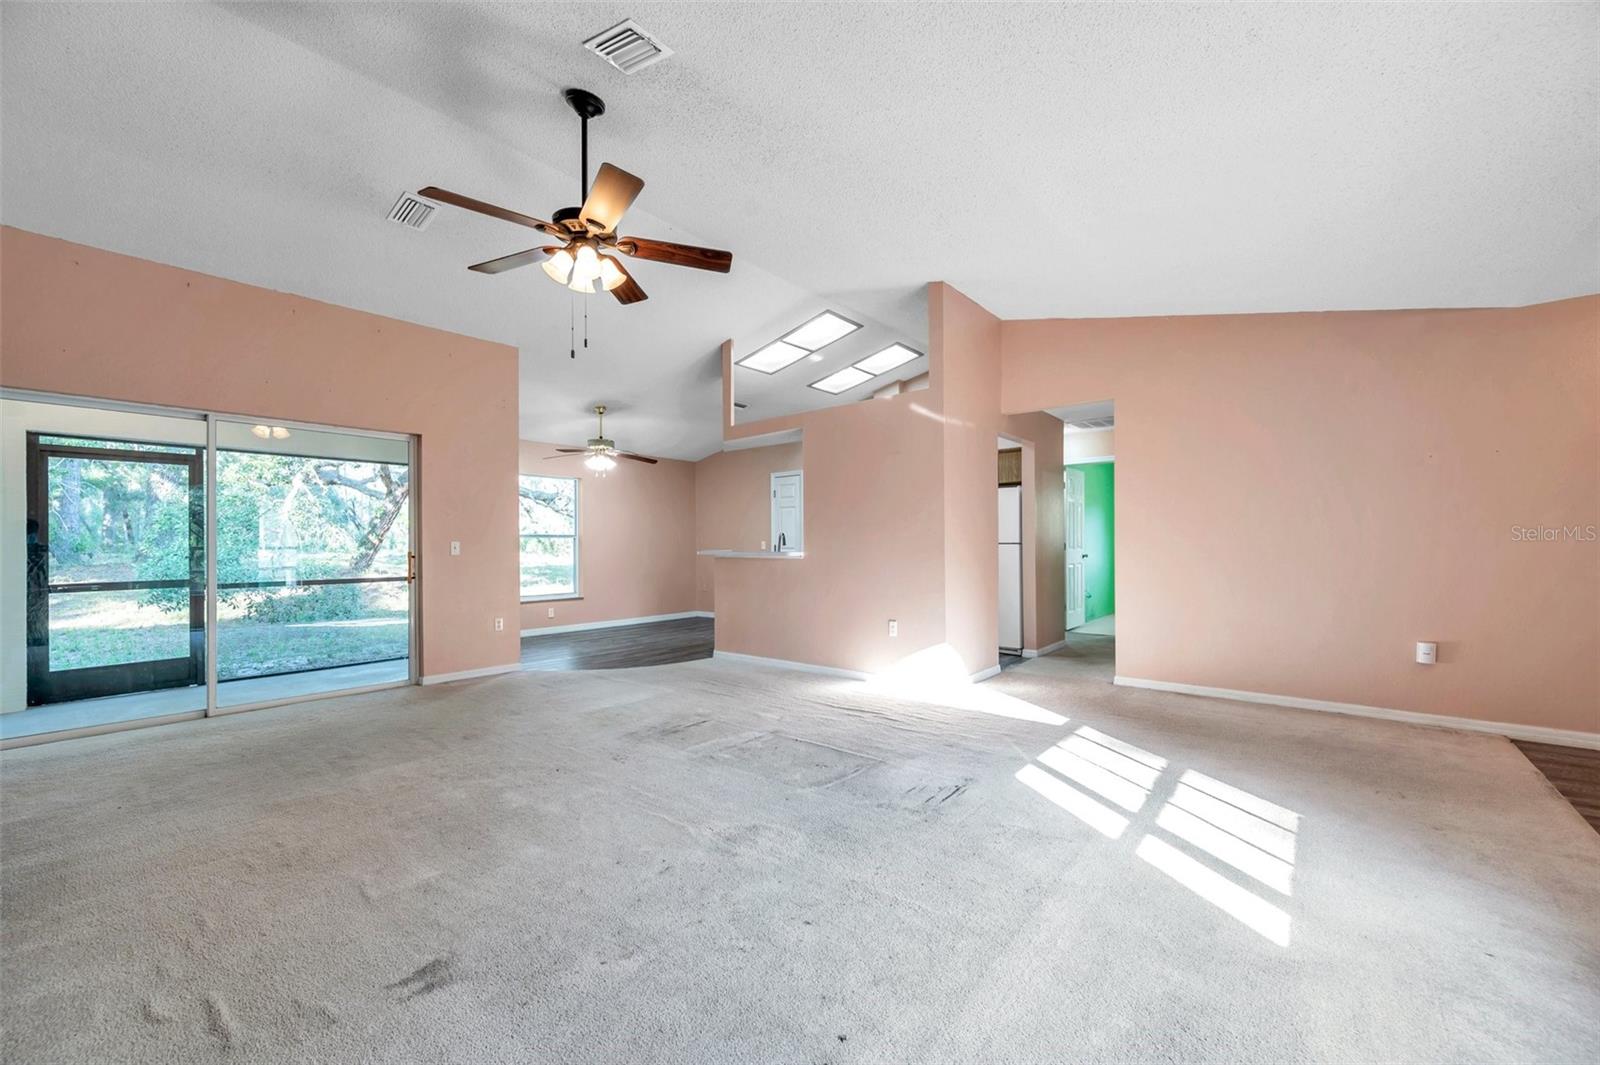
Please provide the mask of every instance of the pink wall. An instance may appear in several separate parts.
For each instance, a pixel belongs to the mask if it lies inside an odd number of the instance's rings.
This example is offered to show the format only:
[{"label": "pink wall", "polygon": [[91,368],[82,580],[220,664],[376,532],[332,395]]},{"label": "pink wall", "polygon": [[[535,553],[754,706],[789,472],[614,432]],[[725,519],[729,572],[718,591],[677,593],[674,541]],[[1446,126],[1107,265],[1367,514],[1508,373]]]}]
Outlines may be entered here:
[{"label": "pink wall", "polygon": [[[694,549],[759,550],[762,542],[771,538],[770,477],[773,472],[803,469],[803,448],[799,442],[715,453],[694,464]],[[715,611],[715,562],[712,558],[695,557],[695,610]]]},{"label": "pink wall", "polygon": [[997,664],[998,605],[996,475],[997,436],[1002,435],[1023,444],[1024,647],[1034,651],[1061,640],[1064,623],[1062,423],[1047,413],[1005,417],[1000,410],[1001,321],[949,285],[938,283],[929,287],[930,364],[943,380],[946,639],[975,672]]},{"label": "pink wall", "polygon": [[[998,660],[997,489],[997,437],[1000,426],[1000,320],[946,284],[932,284],[928,292],[930,373],[942,384],[944,567],[946,640],[973,672],[995,666]],[[1024,554],[1029,553],[1024,530]]]},{"label": "pink wall", "polygon": [[522,630],[695,611],[693,560],[696,504],[696,463],[661,459],[655,466],[620,459],[617,468],[601,478],[585,467],[580,456],[545,462],[558,445],[522,440],[520,447],[520,472],[580,478],[580,599],[522,603]]},{"label": "pink wall", "polygon": [[[7,227],[0,231],[0,382],[9,387],[216,411],[269,421],[280,418],[419,435],[419,543],[422,575],[422,670],[428,676],[512,664],[518,660],[516,523],[517,353],[508,347],[132,258]],[[449,555],[450,540],[461,541],[461,556]],[[492,629],[497,615],[508,622],[502,633]]]},{"label": "pink wall", "polygon": [[[1044,487],[1051,476],[1059,486],[1061,463],[1060,423],[1048,417],[1005,418],[999,407],[1000,332],[998,320],[946,285],[929,285],[930,367],[926,388],[801,414],[734,425],[731,347],[724,345],[726,438],[747,439],[798,429],[804,436],[806,559],[798,561],[715,560],[717,645],[721,650],[877,673],[916,655],[938,654],[940,664],[975,674],[997,664],[996,437],[1002,430],[1025,443],[1025,483],[1030,486],[1026,533],[1038,536],[1028,554],[1025,636],[1045,644],[1061,638],[1061,560],[1047,546],[1060,541],[1061,493]],[[890,618],[898,621],[898,637],[886,635]]]},{"label": "pink wall", "polygon": [[[1518,542],[1513,526],[1593,526],[1600,518],[1600,296],[1519,309],[1342,313],[1003,322],[1002,404],[1011,412],[1110,399],[1116,401],[1118,673],[1125,676],[1591,732],[1600,731],[1600,543],[1571,540]],[[1413,644],[1422,639],[1441,644],[1437,666],[1414,665]]]},{"label": "pink wall", "polygon": [[[717,649],[867,672],[882,671],[918,651],[938,647],[944,641],[941,422],[921,404],[924,391],[835,407],[798,416],[805,426],[805,559],[795,560],[716,559],[715,563]],[[898,637],[887,636],[887,620],[898,620]]]}]

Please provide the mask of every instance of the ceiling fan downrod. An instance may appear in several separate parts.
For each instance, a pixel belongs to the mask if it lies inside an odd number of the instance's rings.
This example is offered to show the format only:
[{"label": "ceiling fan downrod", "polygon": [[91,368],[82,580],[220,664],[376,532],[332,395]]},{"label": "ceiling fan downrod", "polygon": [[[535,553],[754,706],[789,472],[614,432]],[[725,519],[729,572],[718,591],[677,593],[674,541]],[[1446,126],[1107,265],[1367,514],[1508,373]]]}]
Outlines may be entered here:
[{"label": "ceiling fan downrod", "polygon": [[584,89],[568,88],[563,94],[569,105],[580,117],[581,127],[580,197],[579,204],[586,202],[590,191],[588,161],[588,120],[605,114],[605,104],[597,95]]}]

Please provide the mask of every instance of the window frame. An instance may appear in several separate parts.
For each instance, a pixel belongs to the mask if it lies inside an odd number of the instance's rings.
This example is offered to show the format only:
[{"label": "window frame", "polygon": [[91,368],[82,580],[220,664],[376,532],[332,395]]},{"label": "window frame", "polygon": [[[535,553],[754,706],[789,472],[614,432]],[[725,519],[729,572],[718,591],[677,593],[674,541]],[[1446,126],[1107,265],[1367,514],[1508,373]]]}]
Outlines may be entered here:
[{"label": "window frame", "polygon": [[[582,599],[581,562],[582,477],[539,473],[523,473],[519,471],[518,479],[519,497],[518,515],[519,523],[518,536],[519,558],[519,595],[521,603],[528,603]],[[551,533],[522,534],[520,525],[522,514],[520,499],[521,480],[525,478],[572,481],[573,485],[573,532],[569,534]],[[521,586],[522,542],[524,538],[570,539],[572,543],[572,590],[538,595],[527,595]]]}]

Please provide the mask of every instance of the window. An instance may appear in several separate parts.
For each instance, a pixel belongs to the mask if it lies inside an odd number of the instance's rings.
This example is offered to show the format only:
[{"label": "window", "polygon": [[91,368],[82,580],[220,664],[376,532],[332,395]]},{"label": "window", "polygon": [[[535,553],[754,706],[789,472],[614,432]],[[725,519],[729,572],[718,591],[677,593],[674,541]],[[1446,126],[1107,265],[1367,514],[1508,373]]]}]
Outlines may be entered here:
[{"label": "window", "polygon": [[578,593],[578,478],[521,475],[519,479],[519,499],[521,596],[524,600],[575,597]]}]

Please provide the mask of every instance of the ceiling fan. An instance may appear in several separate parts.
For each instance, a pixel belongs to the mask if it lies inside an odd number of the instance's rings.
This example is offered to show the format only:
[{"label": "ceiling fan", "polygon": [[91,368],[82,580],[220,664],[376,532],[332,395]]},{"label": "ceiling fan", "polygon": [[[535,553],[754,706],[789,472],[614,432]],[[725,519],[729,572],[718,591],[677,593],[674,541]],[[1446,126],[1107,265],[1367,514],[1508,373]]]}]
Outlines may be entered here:
[{"label": "ceiling fan", "polygon": [[729,252],[639,237],[618,236],[615,228],[644,185],[643,180],[606,162],[601,164],[591,188],[588,179],[588,120],[603,114],[606,106],[598,96],[583,89],[565,89],[564,97],[583,122],[580,180],[582,207],[562,207],[546,221],[433,186],[418,190],[421,196],[538,230],[558,242],[471,265],[467,269],[492,275],[539,261],[551,279],[580,294],[593,294],[596,282],[624,305],[643,301],[648,297],[613,252],[641,259],[725,273],[731,269],[732,256]]},{"label": "ceiling fan", "polygon": [[600,422],[596,437],[588,440],[585,448],[557,448],[558,454],[547,457],[547,460],[565,458],[570,455],[583,454],[587,456],[584,461],[584,466],[597,473],[604,473],[616,467],[616,458],[624,458],[649,464],[657,464],[657,459],[617,449],[614,441],[604,436],[603,420],[607,407],[602,404],[592,407]]}]

